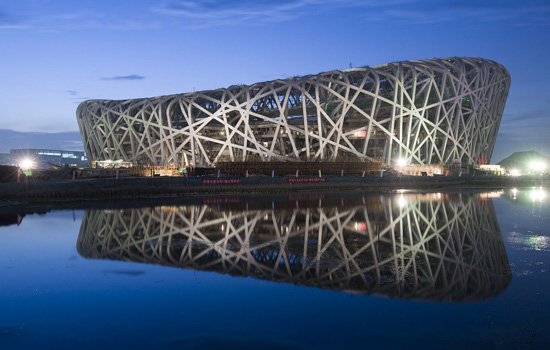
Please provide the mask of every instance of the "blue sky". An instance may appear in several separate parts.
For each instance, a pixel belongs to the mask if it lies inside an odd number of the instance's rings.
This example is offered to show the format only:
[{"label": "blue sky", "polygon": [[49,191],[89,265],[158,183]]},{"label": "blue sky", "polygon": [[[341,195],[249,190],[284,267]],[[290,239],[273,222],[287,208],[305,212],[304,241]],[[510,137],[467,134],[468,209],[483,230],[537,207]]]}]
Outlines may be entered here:
[{"label": "blue sky", "polygon": [[184,1],[172,0],[96,1],[0,0],[0,129],[49,132],[78,131],[75,114],[78,103],[91,98],[121,99],[153,96],[217,88],[338,69],[405,60],[455,56],[476,56],[495,60],[507,67],[512,77],[512,85],[496,145],[493,161],[497,161],[515,151],[535,149],[550,156],[550,97],[548,59],[550,55],[550,2],[538,0],[513,1],[503,0],[476,1],[348,0],[254,0],[234,1],[222,0]]}]

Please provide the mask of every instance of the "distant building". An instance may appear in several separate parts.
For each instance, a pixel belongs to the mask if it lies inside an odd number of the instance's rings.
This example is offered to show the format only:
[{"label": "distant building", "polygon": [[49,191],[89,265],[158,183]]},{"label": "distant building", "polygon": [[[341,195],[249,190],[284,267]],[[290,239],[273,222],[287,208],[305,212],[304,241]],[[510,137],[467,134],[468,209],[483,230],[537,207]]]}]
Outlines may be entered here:
[{"label": "distant building", "polygon": [[493,164],[481,164],[480,166],[479,164],[479,169],[483,171],[498,175],[504,175],[506,174],[506,170],[502,166]]},{"label": "distant building", "polygon": [[33,168],[45,168],[55,166],[65,166],[88,167],[87,155],[82,151],[53,150],[49,149],[11,149],[9,155],[9,159],[3,159],[6,157],[0,157],[0,160],[5,161],[7,165],[21,165],[22,162],[31,160]]}]

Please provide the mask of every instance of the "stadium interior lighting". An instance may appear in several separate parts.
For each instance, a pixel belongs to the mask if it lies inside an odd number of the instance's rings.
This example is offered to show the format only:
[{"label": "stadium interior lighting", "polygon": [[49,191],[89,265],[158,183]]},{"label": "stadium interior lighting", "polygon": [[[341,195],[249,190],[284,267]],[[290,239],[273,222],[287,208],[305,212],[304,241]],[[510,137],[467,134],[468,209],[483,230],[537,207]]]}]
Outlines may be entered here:
[{"label": "stadium interior lighting", "polygon": [[399,167],[403,167],[407,165],[407,159],[403,158],[401,158],[397,160],[397,164]]},{"label": "stadium interior lighting", "polygon": [[20,160],[20,168],[24,170],[28,170],[33,168],[35,166],[34,161],[28,158],[27,158]]}]

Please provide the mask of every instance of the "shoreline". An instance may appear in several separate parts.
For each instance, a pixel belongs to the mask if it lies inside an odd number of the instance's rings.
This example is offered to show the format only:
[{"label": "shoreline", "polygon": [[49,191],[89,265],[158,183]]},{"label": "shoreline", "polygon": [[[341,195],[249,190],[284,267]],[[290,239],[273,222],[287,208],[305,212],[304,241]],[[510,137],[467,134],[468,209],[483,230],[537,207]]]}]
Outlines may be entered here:
[{"label": "shoreline", "polygon": [[96,203],[159,201],[176,201],[188,198],[212,198],[277,195],[308,193],[360,192],[365,193],[389,192],[399,190],[410,190],[419,192],[456,191],[472,191],[477,192],[518,187],[550,186],[550,178],[528,177],[482,176],[467,177],[449,176],[427,177],[410,176],[392,177],[378,177],[326,176],[321,178],[315,177],[238,177],[203,177],[129,177],[117,179],[79,179],[72,181],[53,181],[0,184],[0,208],[11,207],[37,206],[51,207],[86,206]]}]

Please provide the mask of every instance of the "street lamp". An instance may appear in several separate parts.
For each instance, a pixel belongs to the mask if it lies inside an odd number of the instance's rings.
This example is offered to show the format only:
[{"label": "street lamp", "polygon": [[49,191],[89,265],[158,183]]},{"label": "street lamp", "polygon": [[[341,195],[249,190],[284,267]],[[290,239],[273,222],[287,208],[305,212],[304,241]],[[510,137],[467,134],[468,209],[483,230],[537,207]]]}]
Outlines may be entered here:
[{"label": "street lamp", "polygon": [[25,158],[21,160],[20,164],[20,168],[25,171],[32,169],[35,166],[34,161],[28,158]]}]

